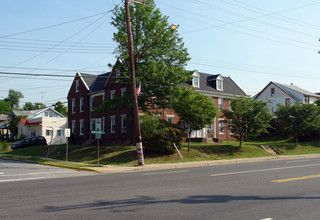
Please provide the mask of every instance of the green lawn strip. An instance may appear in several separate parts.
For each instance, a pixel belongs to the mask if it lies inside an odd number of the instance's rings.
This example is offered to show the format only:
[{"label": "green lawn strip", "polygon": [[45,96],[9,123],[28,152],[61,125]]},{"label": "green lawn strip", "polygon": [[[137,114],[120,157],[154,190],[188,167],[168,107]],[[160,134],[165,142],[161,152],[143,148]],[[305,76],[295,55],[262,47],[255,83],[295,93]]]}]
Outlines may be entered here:
[{"label": "green lawn strip", "polygon": [[[259,148],[256,146],[263,145],[272,145],[284,155],[311,154],[316,153],[320,153],[320,141],[306,142],[301,142],[298,146],[294,146],[294,143],[284,139],[262,139],[252,141],[244,142],[241,149],[238,148],[239,142],[208,143],[191,143],[191,150],[187,151],[187,143],[184,143],[180,150],[185,162],[216,160],[229,159],[246,158],[259,157],[274,156]],[[48,162],[48,163],[65,165],[72,164],[72,166],[81,167],[97,167],[97,146],[95,145],[86,146],[76,145],[69,145],[68,161],[76,162],[75,163],[63,162],[66,158],[66,145],[56,145],[54,146],[36,146],[12,151],[10,150],[4,153],[6,156],[15,155],[22,156],[29,160],[37,162]],[[100,156],[99,165],[105,165],[132,166],[137,166],[137,154],[135,146],[129,146],[114,145],[110,146],[100,146]],[[145,164],[173,163],[182,162],[181,158],[179,157],[178,153],[171,155],[163,155],[153,154],[149,152],[144,152],[145,160]],[[48,161],[39,157],[46,158],[48,150],[49,148],[49,158],[55,159],[61,161]]]}]

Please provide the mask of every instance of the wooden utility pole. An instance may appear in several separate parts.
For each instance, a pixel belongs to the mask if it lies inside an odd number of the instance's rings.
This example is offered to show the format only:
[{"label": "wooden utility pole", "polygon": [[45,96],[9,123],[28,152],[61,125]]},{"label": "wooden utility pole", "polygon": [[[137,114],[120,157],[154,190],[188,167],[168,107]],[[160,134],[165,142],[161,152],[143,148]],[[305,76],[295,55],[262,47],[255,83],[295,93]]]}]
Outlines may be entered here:
[{"label": "wooden utility pole", "polygon": [[130,69],[131,76],[132,92],[133,115],[133,117],[134,128],[136,143],[137,151],[138,165],[141,165],[140,166],[144,165],[144,159],[141,134],[139,119],[137,97],[136,90],[135,67],[133,49],[132,34],[131,29],[130,12],[129,7],[131,0],[125,0],[126,22],[127,26],[128,46],[129,57]]}]

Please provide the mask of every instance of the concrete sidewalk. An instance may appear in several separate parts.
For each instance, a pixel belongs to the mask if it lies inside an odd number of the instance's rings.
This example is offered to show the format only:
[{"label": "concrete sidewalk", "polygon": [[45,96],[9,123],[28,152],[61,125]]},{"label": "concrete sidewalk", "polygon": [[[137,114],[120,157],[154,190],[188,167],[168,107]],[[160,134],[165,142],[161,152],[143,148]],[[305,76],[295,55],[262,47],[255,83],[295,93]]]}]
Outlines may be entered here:
[{"label": "concrete sidewalk", "polygon": [[164,164],[155,164],[140,166],[124,167],[126,166],[116,166],[106,165],[102,167],[96,168],[95,169],[103,173],[120,173],[131,172],[146,171],[155,170],[174,169],[178,168],[197,167],[209,166],[220,165],[232,164],[247,163],[260,162],[274,160],[281,160],[300,159],[320,157],[320,154],[304,154],[302,155],[283,155],[266,157],[248,158],[235,159],[223,160],[201,161],[195,162],[168,163]]}]

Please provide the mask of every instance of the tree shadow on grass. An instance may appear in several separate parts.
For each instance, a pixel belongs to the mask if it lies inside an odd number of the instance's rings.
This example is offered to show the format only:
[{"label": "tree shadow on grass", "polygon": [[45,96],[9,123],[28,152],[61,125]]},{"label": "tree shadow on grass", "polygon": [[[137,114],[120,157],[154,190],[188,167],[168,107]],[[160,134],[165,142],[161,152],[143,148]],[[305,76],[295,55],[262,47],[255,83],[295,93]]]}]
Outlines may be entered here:
[{"label": "tree shadow on grass", "polygon": [[117,165],[120,164],[129,163],[137,160],[137,151],[135,150],[129,150],[131,151],[127,151],[114,155],[113,156],[101,159],[100,162],[102,164],[108,165],[109,164],[113,164]]},{"label": "tree shadow on grass", "polygon": [[226,203],[234,201],[264,201],[291,200],[319,200],[320,197],[272,197],[250,196],[243,196],[221,195],[193,195],[185,198],[168,200],[163,200],[155,197],[143,196],[139,196],[139,197],[121,200],[116,200],[96,201],[89,203],[78,204],[63,206],[46,206],[39,210],[41,212],[58,212],[72,210],[88,209],[95,210],[104,210],[114,212],[118,212],[129,211],[133,208],[135,209],[144,207],[150,207],[150,205],[167,204],[173,203],[188,204],[211,204]]}]

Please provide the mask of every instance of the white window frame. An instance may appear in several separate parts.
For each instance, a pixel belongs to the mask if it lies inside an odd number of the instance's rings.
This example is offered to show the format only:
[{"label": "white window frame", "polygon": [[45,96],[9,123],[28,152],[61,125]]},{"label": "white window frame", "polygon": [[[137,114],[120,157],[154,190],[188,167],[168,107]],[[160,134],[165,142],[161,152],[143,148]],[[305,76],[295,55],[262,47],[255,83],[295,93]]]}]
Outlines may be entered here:
[{"label": "white window frame", "polygon": [[90,99],[90,111],[94,111],[94,96],[91,96]]},{"label": "white window frame", "polygon": [[223,80],[219,79],[217,79],[217,90],[222,91],[223,89]]},{"label": "white window frame", "polygon": [[121,96],[124,96],[126,93],[126,88],[121,88]]},{"label": "white window frame", "polygon": [[79,121],[79,129],[80,129],[79,133],[80,135],[84,135],[84,121],[85,120],[81,119]]},{"label": "white window frame", "polygon": [[65,136],[64,133],[64,129],[61,129],[57,130],[57,136],[60,137],[64,137]]},{"label": "white window frame", "polygon": [[[53,136],[53,129],[51,128],[46,128],[46,136]],[[48,135],[48,133],[49,133],[49,134]]]},{"label": "white window frame", "polygon": [[[219,134],[225,134],[225,124],[223,119],[220,119],[218,123],[219,127]],[[220,123],[222,123],[222,127],[221,124]]]},{"label": "white window frame", "polygon": [[218,98],[218,109],[223,109],[223,105],[224,101],[223,98]]},{"label": "white window frame", "polygon": [[116,133],[116,122],[115,117],[117,116],[113,115],[111,116],[110,117],[110,133]]},{"label": "white window frame", "polygon": [[78,92],[79,92],[79,80],[76,80],[76,86],[75,91]]},{"label": "white window frame", "polygon": [[195,87],[199,88],[200,86],[200,77],[196,76],[194,76],[192,82],[193,87]]},{"label": "white window frame", "polygon": [[174,124],[174,116],[172,115],[167,115],[167,121],[170,123]]},{"label": "white window frame", "polygon": [[84,108],[83,101],[85,99],[81,98],[80,99],[80,110],[79,108],[80,112],[83,112],[84,111],[83,106]]},{"label": "white window frame", "polygon": [[110,90],[110,100],[111,100],[115,98],[115,90]]},{"label": "white window frame", "polygon": [[71,109],[73,115],[74,114],[76,113],[76,100],[74,99],[72,99],[72,111]]}]

